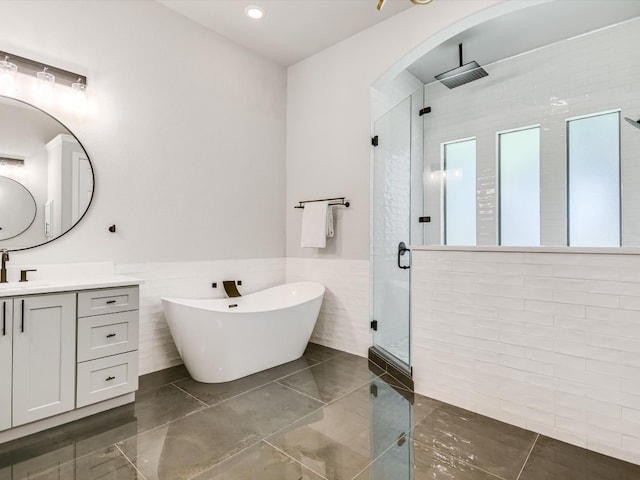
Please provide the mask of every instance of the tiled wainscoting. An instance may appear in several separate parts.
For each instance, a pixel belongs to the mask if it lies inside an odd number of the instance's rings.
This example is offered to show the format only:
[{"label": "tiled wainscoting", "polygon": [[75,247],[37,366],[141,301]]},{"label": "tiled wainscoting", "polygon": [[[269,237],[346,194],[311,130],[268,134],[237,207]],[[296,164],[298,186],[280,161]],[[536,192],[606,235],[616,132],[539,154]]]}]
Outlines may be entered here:
[{"label": "tiled wainscoting", "polygon": [[365,357],[371,342],[369,326],[369,260],[340,260],[309,258],[286,258],[286,282],[291,282],[307,280],[320,282],[327,288],[317,324],[311,338],[313,342]]},{"label": "tiled wainscoting", "polygon": [[[241,280],[243,285],[238,288],[243,295],[284,283],[285,275],[285,258],[268,258],[266,259],[251,259],[166,263],[116,264],[116,273],[141,278],[145,283],[140,286],[140,328],[139,365],[141,375],[183,363],[175,347],[162,311],[161,297],[207,298],[221,298],[225,296],[222,286],[222,280]],[[213,282],[219,283],[216,289],[211,288]]]},{"label": "tiled wainscoting", "polygon": [[[222,280],[242,280],[241,293],[247,294],[287,282],[311,280],[321,282],[327,289],[319,319],[312,337],[314,342],[366,357],[370,341],[368,325],[369,293],[368,261],[291,258],[281,258],[162,263],[116,264],[116,273],[144,279],[140,289],[140,374],[152,372],[182,363],[171,337],[163,312],[160,298],[165,297],[208,298],[224,298]],[[211,288],[212,282],[218,282],[218,289]]]},{"label": "tiled wainscoting", "polygon": [[419,393],[577,445],[640,464],[640,255],[474,251],[435,249],[413,251],[413,351],[415,388]]}]

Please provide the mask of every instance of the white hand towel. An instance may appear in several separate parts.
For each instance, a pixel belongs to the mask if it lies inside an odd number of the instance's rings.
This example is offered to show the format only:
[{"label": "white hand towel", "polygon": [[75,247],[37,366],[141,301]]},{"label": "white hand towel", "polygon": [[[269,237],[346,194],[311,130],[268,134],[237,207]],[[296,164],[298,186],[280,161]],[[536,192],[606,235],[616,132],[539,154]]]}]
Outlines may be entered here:
[{"label": "white hand towel", "polygon": [[334,231],[333,208],[330,204],[327,209],[326,232],[326,237],[330,238],[334,236]]},{"label": "white hand towel", "polygon": [[328,229],[328,218],[330,209],[328,200],[323,202],[312,202],[305,204],[303,211],[301,238],[301,247],[306,248],[325,248]]}]

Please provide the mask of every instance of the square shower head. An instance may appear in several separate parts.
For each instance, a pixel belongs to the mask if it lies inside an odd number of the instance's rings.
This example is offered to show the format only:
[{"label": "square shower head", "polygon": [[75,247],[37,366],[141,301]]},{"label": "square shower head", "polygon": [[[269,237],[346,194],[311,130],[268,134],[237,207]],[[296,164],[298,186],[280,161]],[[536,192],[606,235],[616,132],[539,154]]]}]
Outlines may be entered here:
[{"label": "square shower head", "polygon": [[451,89],[462,85],[489,75],[475,60],[438,75],[435,78]]}]

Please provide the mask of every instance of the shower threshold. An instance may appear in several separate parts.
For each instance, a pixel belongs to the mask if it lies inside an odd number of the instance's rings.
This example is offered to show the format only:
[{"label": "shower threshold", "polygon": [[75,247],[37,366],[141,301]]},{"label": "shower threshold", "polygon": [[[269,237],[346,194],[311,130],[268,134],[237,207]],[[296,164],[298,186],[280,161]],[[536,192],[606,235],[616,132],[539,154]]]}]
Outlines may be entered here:
[{"label": "shower threshold", "polygon": [[382,348],[375,346],[369,347],[368,355],[368,359],[397,380],[404,386],[411,390],[414,390],[414,383],[412,377],[412,368],[400,362]]}]

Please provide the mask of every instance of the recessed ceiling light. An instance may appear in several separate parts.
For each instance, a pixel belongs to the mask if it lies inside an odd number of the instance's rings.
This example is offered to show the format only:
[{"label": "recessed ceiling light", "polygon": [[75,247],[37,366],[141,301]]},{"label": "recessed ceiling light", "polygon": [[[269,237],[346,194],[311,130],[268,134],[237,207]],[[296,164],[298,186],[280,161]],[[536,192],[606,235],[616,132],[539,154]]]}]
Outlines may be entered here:
[{"label": "recessed ceiling light", "polygon": [[257,20],[263,18],[265,15],[265,11],[260,7],[253,5],[251,5],[245,8],[245,14],[249,17]]}]

